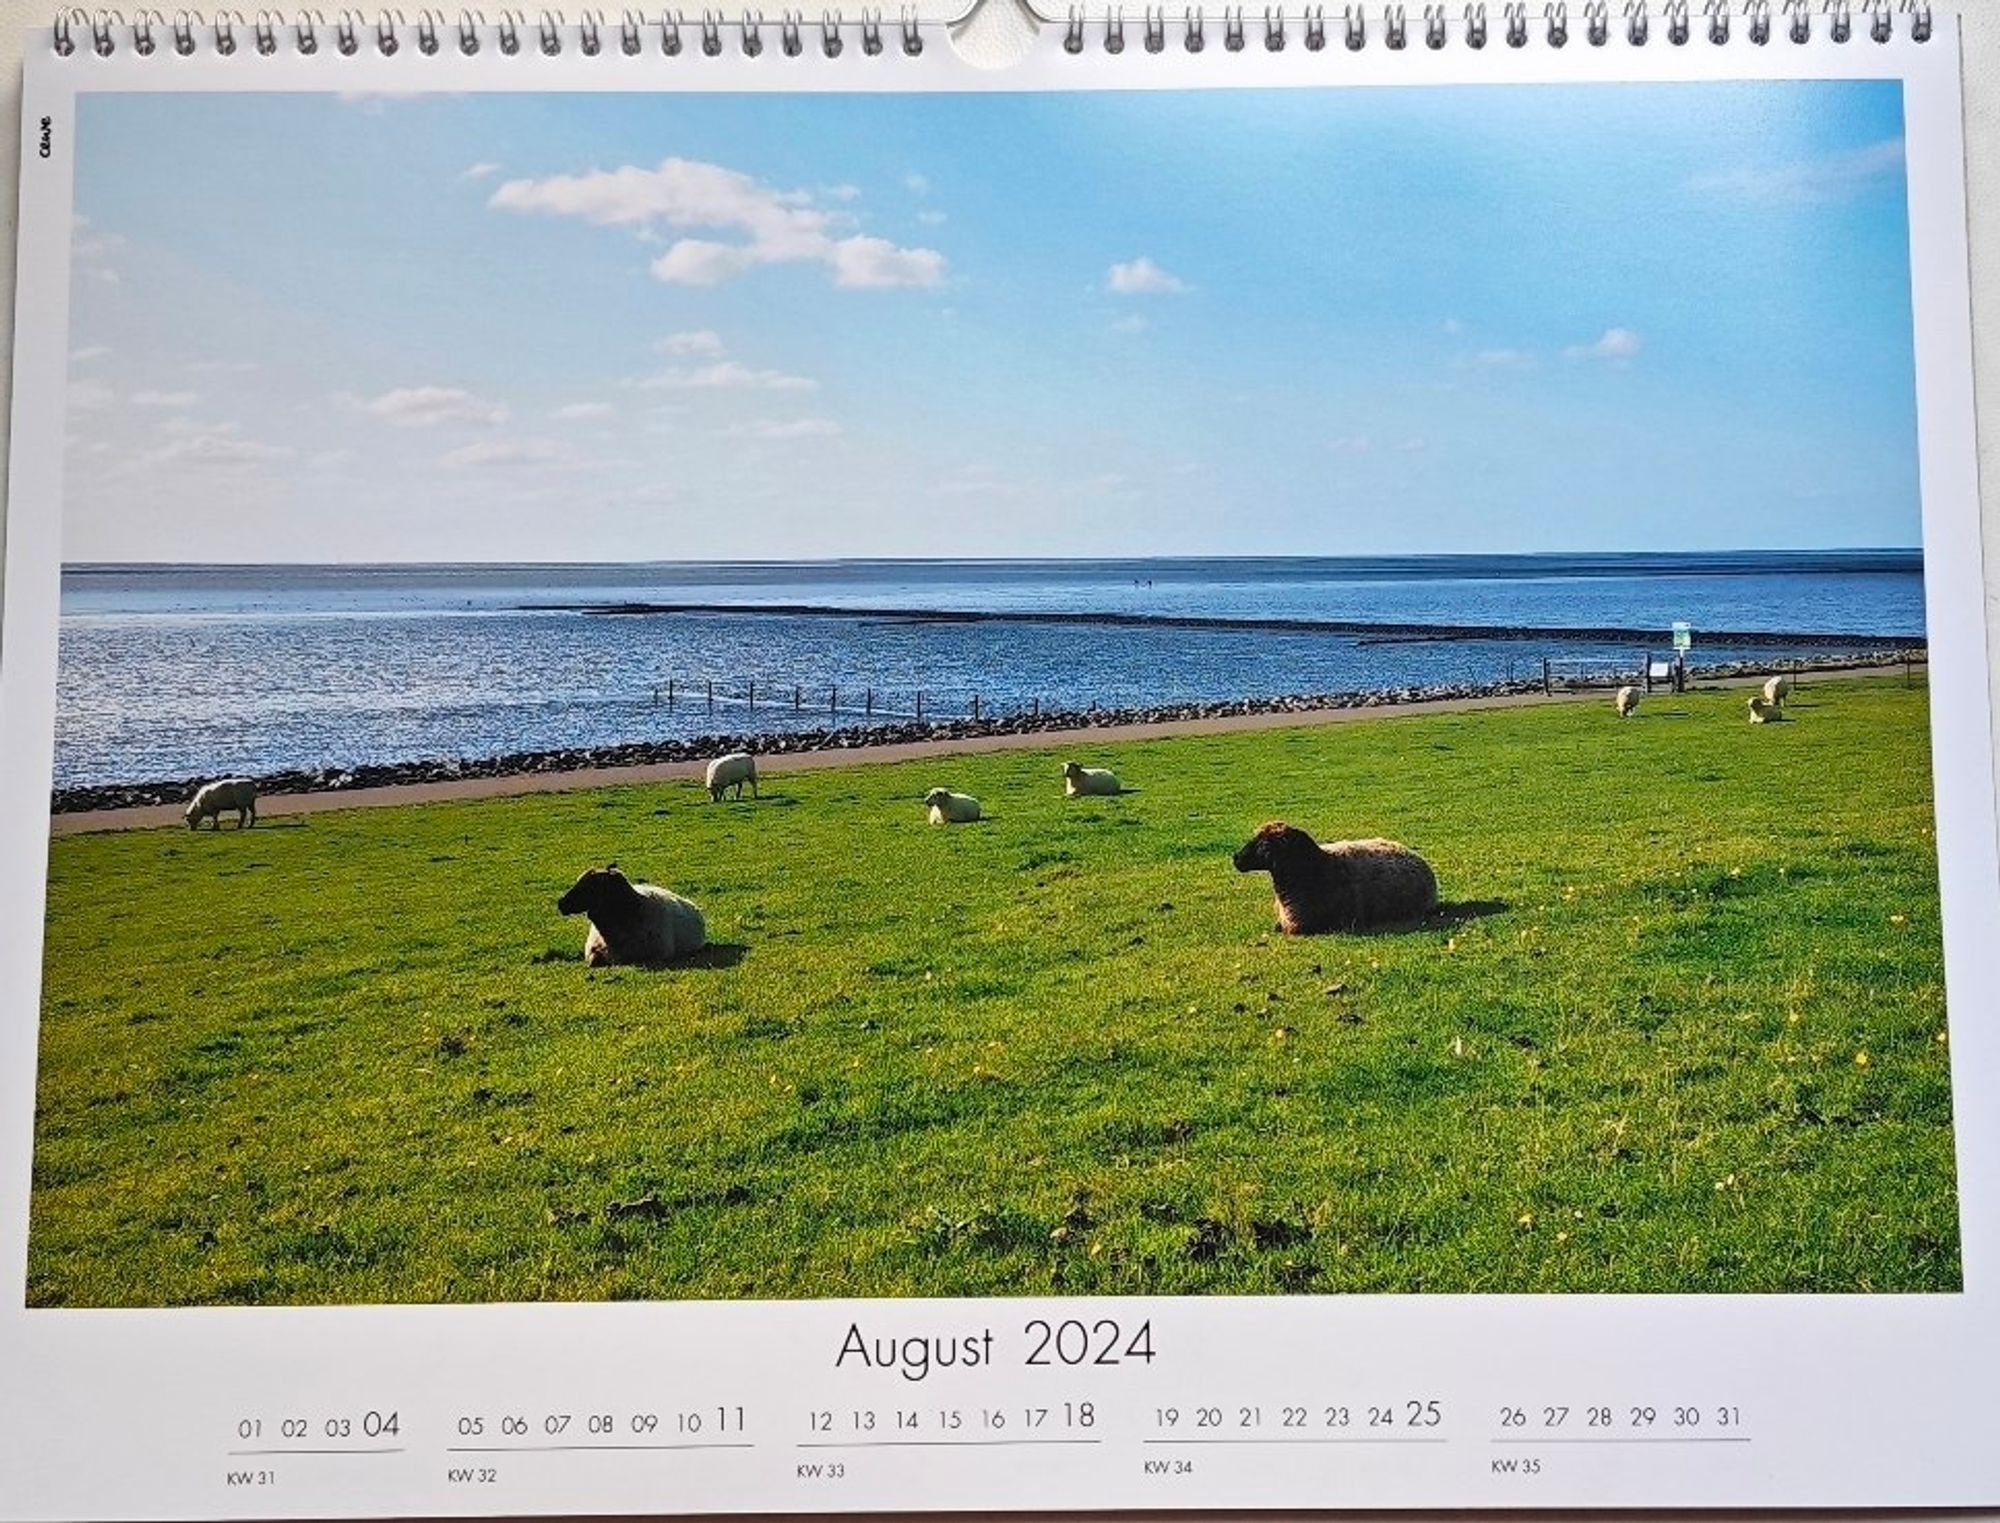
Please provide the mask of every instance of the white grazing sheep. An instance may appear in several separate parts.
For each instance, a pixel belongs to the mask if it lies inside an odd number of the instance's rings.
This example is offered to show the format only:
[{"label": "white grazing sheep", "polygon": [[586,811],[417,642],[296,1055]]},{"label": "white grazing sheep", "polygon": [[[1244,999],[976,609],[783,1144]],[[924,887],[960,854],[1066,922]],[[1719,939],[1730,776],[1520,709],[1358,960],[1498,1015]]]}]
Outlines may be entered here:
[{"label": "white grazing sheep", "polygon": [[928,809],[930,824],[937,825],[977,822],[981,817],[981,807],[977,798],[936,787],[925,796],[924,802]]},{"label": "white grazing sheep", "polygon": [[1753,696],[1748,700],[1749,722],[1753,724],[1763,724],[1780,721],[1784,717],[1779,705],[1760,696]]},{"label": "white grazing sheep", "polygon": [[241,777],[218,780],[201,786],[187,806],[184,817],[190,829],[198,828],[203,818],[212,821],[213,828],[219,831],[221,814],[231,811],[236,812],[240,828],[255,824],[257,795],[255,782]]},{"label": "white grazing sheep", "polygon": [[1083,767],[1073,761],[1064,766],[1065,792],[1066,797],[1091,796],[1115,796],[1123,791],[1118,777],[1108,769]]},{"label": "white grazing sheep", "polygon": [[615,865],[586,870],[558,902],[557,909],[566,916],[583,912],[590,924],[584,947],[584,962],[589,966],[633,965],[656,968],[701,950],[707,943],[704,918],[699,908],[686,898],[652,884],[631,882]]},{"label": "white grazing sheep", "polygon": [[1774,707],[1781,708],[1788,697],[1792,686],[1790,679],[1785,675],[1779,674],[1771,677],[1763,684],[1762,695],[1766,703]]},{"label": "white grazing sheep", "polygon": [[1641,695],[1639,688],[1630,684],[1617,689],[1615,699],[1616,709],[1620,718],[1630,717],[1638,708]]},{"label": "white grazing sheep", "polygon": [[753,797],[757,796],[756,758],[748,752],[727,753],[709,762],[705,774],[705,782],[712,801],[720,801],[725,791],[734,788],[734,798],[740,799],[744,785],[748,783]]}]

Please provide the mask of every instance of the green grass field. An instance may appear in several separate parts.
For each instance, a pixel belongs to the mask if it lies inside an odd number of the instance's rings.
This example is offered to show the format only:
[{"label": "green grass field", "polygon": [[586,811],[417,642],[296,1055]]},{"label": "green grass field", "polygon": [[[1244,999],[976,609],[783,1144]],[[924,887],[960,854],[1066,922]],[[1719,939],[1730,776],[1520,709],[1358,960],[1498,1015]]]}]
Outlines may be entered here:
[{"label": "green grass field", "polygon": [[[1745,725],[1740,691],[1653,699],[1628,723],[1597,702],[1149,742],[1102,754],[1085,745],[773,777],[759,803],[714,805],[692,784],[316,815],[218,835],[156,830],[54,840],[29,1277],[36,1306],[1061,1293],[1951,1291],[1960,1281],[1926,700],[1897,679],[1813,683],[1782,726]],[[1386,833],[1429,855],[1456,915],[1412,934],[1291,939],[1273,935],[1269,879],[1236,875],[1229,854],[1269,816],[1334,836]],[[700,967],[589,972],[554,902],[581,868],[611,860],[700,901],[720,949]],[[1117,767],[1135,792],[1116,800],[1064,801],[1057,766],[1068,755]],[[976,827],[930,828],[916,799],[936,783],[979,794],[992,818]]]}]

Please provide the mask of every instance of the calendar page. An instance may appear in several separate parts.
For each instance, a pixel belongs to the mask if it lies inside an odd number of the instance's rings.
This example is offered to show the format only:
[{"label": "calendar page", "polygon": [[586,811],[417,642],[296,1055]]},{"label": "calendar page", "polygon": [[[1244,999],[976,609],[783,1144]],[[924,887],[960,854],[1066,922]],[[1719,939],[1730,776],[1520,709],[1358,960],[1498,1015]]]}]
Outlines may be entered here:
[{"label": "calendar page", "polygon": [[1956,19],[1917,9],[1082,10],[1041,21],[1016,58],[915,14],[68,16],[29,44],[0,723],[0,1519],[173,1519],[1242,1508],[1926,1508],[2000,1503],[2000,1051],[1989,962],[2000,924],[1971,377]]}]

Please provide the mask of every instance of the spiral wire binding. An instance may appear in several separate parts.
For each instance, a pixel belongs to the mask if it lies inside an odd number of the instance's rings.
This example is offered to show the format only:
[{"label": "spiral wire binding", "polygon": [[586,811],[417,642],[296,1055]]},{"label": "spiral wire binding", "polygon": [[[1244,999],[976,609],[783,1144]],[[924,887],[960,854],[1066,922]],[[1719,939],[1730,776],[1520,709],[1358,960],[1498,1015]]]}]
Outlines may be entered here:
[{"label": "spiral wire binding", "polygon": [[[317,55],[325,32],[339,57],[353,58],[369,46],[381,57],[394,57],[408,40],[425,56],[436,56],[454,34],[459,54],[473,58],[491,40],[503,56],[519,56],[526,36],[541,57],[560,57],[570,45],[587,58],[605,52],[614,29],[603,11],[538,11],[532,25],[522,11],[459,11],[454,25],[440,10],[419,10],[412,21],[396,9],[337,12],[331,26],[319,11],[259,10],[248,23],[241,12],[137,11],[65,9],[56,13],[51,36],[56,55],[111,58],[124,49],[148,58],[164,47],[183,58],[203,50],[230,57],[245,37],[256,56]],[[1728,45],[1738,22],[1751,45],[1768,46],[1781,19],[1783,39],[1805,46],[1819,25],[1834,45],[1854,42],[1856,10],[1866,18],[1865,40],[1887,45],[1901,30],[1915,44],[1929,41],[1934,31],[1930,0],[1777,0],[1725,0],[1702,0],[1703,36],[1710,45]],[[1494,34],[1510,49],[1527,48],[1539,30],[1543,45],[1560,50],[1571,38],[1569,0],[1501,0],[1497,35],[1490,32],[1488,0],[1469,0],[1454,17],[1443,0],[1426,0],[1420,16],[1422,44],[1433,52],[1449,45],[1455,21],[1461,45],[1480,51]],[[1373,43],[1396,52],[1409,46],[1409,17],[1400,2],[1374,10],[1375,32],[1367,5],[1347,2],[1337,13],[1333,31],[1346,51],[1359,52]],[[695,23],[697,55],[720,58],[732,33],[739,55],[755,59],[764,52],[767,23],[762,10],[703,10]],[[684,54],[682,12],[624,10],[615,25],[616,54],[637,59],[651,47],[670,60]],[[1316,3],[1294,11],[1279,3],[1261,8],[1262,49],[1282,53],[1295,38],[1313,54],[1327,49],[1330,32],[1326,6]],[[818,19],[818,50],[826,59],[840,59],[851,34],[867,58],[886,52],[883,11],[863,7],[851,22],[839,9],[823,10]],[[1097,12],[1072,4],[1063,20],[1063,50],[1083,54],[1092,42],[1114,57],[1127,49],[1127,20],[1122,4]],[[1693,0],[1662,0],[1660,34],[1671,47],[1684,47],[1696,36]],[[1622,39],[1632,47],[1650,46],[1655,36],[1648,0],[1621,0]],[[1147,4],[1136,25],[1143,52],[1156,55],[1168,50],[1170,20],[1165,5]],[[804,55],[809,24],[803,11],[785,8],[775,22],[778,52],[788,59]],[[1581,0],[1582,40],[1592,49],[1607,46],[1612,28],[1611,0]],[[1226,4],[1213,11],[1225,52],[1245,51],[1249,33],[1244,4]],[[927,24],[907,5],[898,12],[894,34],[904,57],[923,55]],[[1194,4],[1180,14],[1179,43],[1196,55],[1206,48],[1211,11]]]}]

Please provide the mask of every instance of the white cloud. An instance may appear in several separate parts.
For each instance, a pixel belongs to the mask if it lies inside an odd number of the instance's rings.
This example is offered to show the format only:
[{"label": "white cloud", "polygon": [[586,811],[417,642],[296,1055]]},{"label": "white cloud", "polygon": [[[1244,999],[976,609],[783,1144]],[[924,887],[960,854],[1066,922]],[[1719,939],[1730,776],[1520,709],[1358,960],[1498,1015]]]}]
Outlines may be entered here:
[{"label": "white cloud", "polygon": [[757,267],[798,263],[822,265],[831,271],[836,285],[853,288],[924,287],[940,282],[947,262],[936,250],[899,247],[880,238],[840,232],[853,218],[819,205],[813,192],[781,192],[747,174],[703,161],[669,158],[652,170],[629,165],[615,170],[509,181],[496,188],[488,204],[498,209],[569,217],[646,234],[658,228],[736,234],[736,242],[698,236],[678,238],[649,267],[665,283],[708,286],[734,279]]},{"label": "white cloud", "polygon": [[1565,357],[1574,360],[1603,360],[1617,362],[1630,360],[1640,352],[1642,342],[1637,332],[1621,327],[1610,327],[1591,343],[1567,346],[1563,352]]},{"label": "white cloud", "polygon": [[993,466],[985,463],[972,463],[952,471],[936,483],[936,490],[949,495],[960,496],[986,495],[1007,492],[1012,487]]},{"label": "white cloud", "polygon": [[1129,314],[1113,321],[1110,328],[1115,332],[1129,334],[1143,333],[1149,329],[1150,323],[1146,317],[1138,314]]},{"label": "white cloud", "polygon": [[838,423],[827,418],[806,417],[786,420],[759,419],[740,424],[729,430],[733,436],[764,440],[787,440],[838,437],[843,431]]},{"label": "white cloud", "polygon": [[1357,456],[1369,453],[1372,447],[1369,437],[1365,435],[1353,435],[1333,438],[1327,441],[1326,448],[1330,453],[1341,456]]},{"label": "white cloud", "polygon": [[1189,290],[1186,283],[1160,266],[1150,256],[1141,256],[1131,261],[1112,264],[1106,279],[1111,293],[1123,295],[1148,294],[1176,294]]},{"label": "white cloud", "polygon": [[812,379],[771,370],[755,369],[734,360],[722,360],[691,369],[667,371],[637,382],[644,389],[667,390],[736,390],[809,391],[817,389],[817,382]]},{"label": "white cloud", "polygon": [[1537,362],[1537,357],[1532,351],[1512,348],[1490,348],[1478,351],[1467,358],[1465,362],[1475,368],[1492,369],[1531,369]]},{"label": "white cloud", "polygon": [[93,345],[79,348],[72,351],[69,357],[71,364],[81,364],[108,356],[112,352],[108,346],[100,345]]},{"label": "white cloud", "polygon": [[670,334],[655,346],[661,353],[719,359],[725,351],[720,337],[710,329]]},{"label": "white cloud", "polygon": [[354,450],[342,448],[317,452],[305,461],[306,468],[316,471],[325,471],[335,469],[350,462],[356,458]]},{"label": "white cloud", "polygon": [[69,382],[66,394],[67,405],[71,411],[91,410],[104,407],[115,400],[115,394],[110,387],[96,380],[82,379]]},{"label": "white cloud", "polygon": [[920,224],[927,227],[935,227],[943,225],[948,219],[948,214],[944,211],[933,209],[926,209],[916,213],[916,221]]},{"label": "white cloud", "polygon": [[143,407],[171,409],[185,408],[193,405],[198,399],[198,394],[191,391],[179,391],[171,392],[152,390],[141,390],[133,393],[129,399],[132,404]]},{"label": "white cloud", "polygon": [[203,360],[188,362],[183,368],[191,374],[247,374],[259,370],[259,364],[253,361]]},{"label": "white cloud", "polygon": [[240,426],[227,422],[195,431],[184,432],[145,458],[148,463],[224,467],[248,466],[280,462],[293,459],[297,452],[289,446],[268,444],[242,437]]},{"label": "white cloud", "polygon": [[1464,324],[1456,318],[1446,318],[1440,325],[1440,331],[1449,336],[1458,336],[1464,332]]},{"label": "white cloud", "polygon": [[927,195],[931,187],[928,178],[921,173],[908,173],[904,178],[904,187],[913,194],[920,196]]},{"label": "white cloud", "polygon": [[100,260],[124,245],[123,237],[97,231],[89,218],[79,214],[72,217],[72,254],[80,261]]},{"label": "white cloud", "polygon": [[493,426],[504,422],[509,414],[504,406],[481,400],[463,389],[432,386],[396,389],[359,404],[364,412],[398,427],[426,427],[449,423],[465,423]]},{"label": "white cloud", "polygon": [[613,410],[611,404],[603,402],[578,402],[564,405],[552,410],[551,418],[564,421],[577,421],[600,418],[610,415]]},{"label": "white cloud", "polygon": [[840,202],[851,202],[859,199],[862,193],[859,187],[849,182],[821,188],[820,194],[828,199]]},{"label": "white cloud", "polygon": [[538,440],[482,440],[447,452],[438,458],[440,464],[455,469],[520,466],[550,463],[559,458],[560,452],[551,442]]},{"label": "white cloud", "polygon": [[473,164],[463,171],[460,178],[467,180],[480,180],[498,173],[502,167],[499,163],[488,161],[481,161]]},{"label": "white cloud", "polygon": [[689,238],[677,241],[649,266],[651,273],[664,283],[706,287],[721,284],[740,276],[759,263],[754,246],[728,244],[706,239]]},{"label": "white cloud", "polygon": [[945,257],[931,249],[899,247],[886,240],[869,236],[853,236],[834,243],[831,258],[837,286],[860,289],[881,289],[934,286],[944,277]]},{"label": "white cloud", "polygon": [[1414,436],[1403,439],[1396,447],[1400,453],[1419,453],[1425,451],[1428,447],[1428,440],[1422,436]]},{"label": "white cloud", "polygon": [[1905,160],[1904,139],[1900,137],[1814,159],[1761,168],[1741,167],[1695,177],[1689,184],[1694,191],[1730,195],[1765,204],[1795,204],[1844,199],[1903,171]]}]

